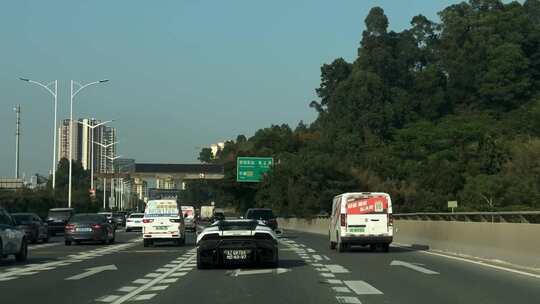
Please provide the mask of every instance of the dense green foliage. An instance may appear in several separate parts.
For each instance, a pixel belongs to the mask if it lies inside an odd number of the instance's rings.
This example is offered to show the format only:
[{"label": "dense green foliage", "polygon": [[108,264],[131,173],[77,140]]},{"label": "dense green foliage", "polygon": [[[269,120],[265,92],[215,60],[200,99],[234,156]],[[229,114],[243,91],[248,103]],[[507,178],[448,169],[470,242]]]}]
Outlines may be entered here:
[{"label": "dense green foliage", "polygon": [[[201,151],[201,160],[225,164],[226,176],[224,183],[208,184],[217,201],[244,209],[251,206],[269,206],[282,215],[308,216],[330,207],[332,196],[345,191],[382,191],[391,193],[397,211],[446,210],[447,200],[459,200],[460,210],[534,209],[540,207],[540,0],[530,0],[505,4],[497,0],[471,0],[445,8],[440,14],[440,23],[436,23],[421,15],[414,17],[409,28],[400,32],[388,31],[388,20],[382,8],[374,7],[366,17],[357,59],[351,63],[339,58],[321,67],[321,85],[316,91],[321,100],[311,102],[310,106],[319,113],[317,119],[309,126],[301,122],[294,130],[286,125],[276,125],[258,130],[249,140],[240,135],[236,141],[229,141],[213,160],[208,159],[208,151]],[[277,163],[264,181],[258,184],[241,184],[236,182],[236,156],[273,156]],[[201,184],[191,186],[200,190]]]},{"label": "dense green foliage", "polygon": [[[11,212],[34,212],[43,217],[47,215],[47,211],[51,208],[60,207],[67,207],[68,195],[69,171],[69,161],[65,158],[60,160],[56,173],[56,187],[53,193],[50,182],[45,189],[34,190],[28,189],[23,189],[16,191],[0,191],[0,206],[5,208]],[[72,206],[79,212],[97,212],[102,205],[102,201],[92,200],[89,195],[90,181],[90,175],[89,171],[83,169],[81,162],[73,162],[73,171],[72,184],[73,182],[72,201]],[[102,198],[102,194],[98,194],[97,198]]]}]

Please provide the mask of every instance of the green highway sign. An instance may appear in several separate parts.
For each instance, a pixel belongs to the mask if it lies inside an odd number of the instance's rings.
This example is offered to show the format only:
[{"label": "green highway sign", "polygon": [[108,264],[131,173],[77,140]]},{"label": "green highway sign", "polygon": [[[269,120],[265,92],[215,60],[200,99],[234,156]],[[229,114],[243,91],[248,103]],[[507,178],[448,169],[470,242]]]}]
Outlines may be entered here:
[{"label": "green highway sign", "polygon": [[262,180],[265,173],[270,170],[270,169],[273,164],[273,158],[269,157],[237,157],[237,182],[259,182]]}]

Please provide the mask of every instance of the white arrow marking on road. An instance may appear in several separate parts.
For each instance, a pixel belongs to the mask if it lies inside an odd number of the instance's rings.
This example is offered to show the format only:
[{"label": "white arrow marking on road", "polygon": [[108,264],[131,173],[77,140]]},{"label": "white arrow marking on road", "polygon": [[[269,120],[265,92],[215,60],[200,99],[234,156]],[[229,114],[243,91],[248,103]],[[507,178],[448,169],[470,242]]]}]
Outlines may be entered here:
[{"label": "white arrow marking on road", "polygon": [[248,270],[244,270],[238,269],[228,273],[231,276],[236,277],[240,275],[246,275],[267,274],[271,274],[271,273],[279,275],[280,274],[285,273],[290,271],[290,269],[282,268],[278,268],[274,269],[268,269]]},{"label": "white arrow marking on road", "polygon": [[439,274],[439,273],[423,267],[410,263],[402,261],[397,260],[393,260],[390,264],[390,266],[401,266],[417,271],[422,273],[431,275],[435,274]]},{"label": "white arrow marking on road", "polygon": [[105,266],[101,266],[89,268],[85,269],[88,271],[82,273],[65,279],[66,280],[79,280],[107,270],[117,270],[118,268],[114,265],[107,265]]}]

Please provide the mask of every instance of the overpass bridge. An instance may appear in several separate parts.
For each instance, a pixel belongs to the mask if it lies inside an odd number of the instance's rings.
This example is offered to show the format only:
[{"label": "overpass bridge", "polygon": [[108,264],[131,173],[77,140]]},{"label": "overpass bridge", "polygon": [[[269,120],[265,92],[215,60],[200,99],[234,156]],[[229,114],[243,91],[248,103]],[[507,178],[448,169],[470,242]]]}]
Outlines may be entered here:
[{"label": "overpass bridge", "polygon": [[219,180],[224,178],[224,170],[223,165],[215,164],[193,164],[171,163],[135,163],[130,166],[125,166],[115,172],[109,173],[96,173],[97,178],[114,179],[130,179],[132,180],[139,199],[143,199],[146,180],[155,180],[157,189],[174,189],[181,188],[185,181],[196,180]]}]

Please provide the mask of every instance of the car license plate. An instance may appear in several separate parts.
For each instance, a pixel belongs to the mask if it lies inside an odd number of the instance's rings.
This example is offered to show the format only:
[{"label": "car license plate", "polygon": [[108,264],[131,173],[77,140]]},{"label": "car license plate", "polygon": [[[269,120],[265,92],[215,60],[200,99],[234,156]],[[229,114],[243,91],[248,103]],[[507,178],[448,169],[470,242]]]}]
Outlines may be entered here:
[{"label": "car license plate", "polygon": [[229,260],[243,260],[247,259],[248,255],[250,252],[250,250],[225,250],[223,251],[226,259]]},{"label": "car license plate", "polygon": [[141,221],[137,221],[139,220],[133,222],[137,223],[141,223]]},{"label": "car license plate", "polygon": [[76,228],[76,232],[90,232],[93,230],[90,228]]},{"label": "car license plate", "polygon": [[157,230],[167,230],[168,228],[168,226],[155,226],[154,228]]},{"label": "car license plate", "polygon": [[365,230],[365,228],[363,227],[351,227],[350,229],[349,227],[349,232],[359,233],[360,232],[364,232]]}]

